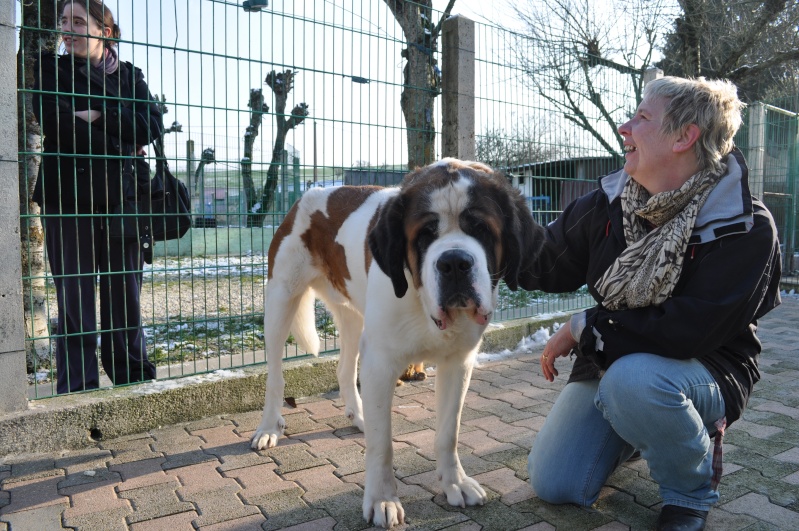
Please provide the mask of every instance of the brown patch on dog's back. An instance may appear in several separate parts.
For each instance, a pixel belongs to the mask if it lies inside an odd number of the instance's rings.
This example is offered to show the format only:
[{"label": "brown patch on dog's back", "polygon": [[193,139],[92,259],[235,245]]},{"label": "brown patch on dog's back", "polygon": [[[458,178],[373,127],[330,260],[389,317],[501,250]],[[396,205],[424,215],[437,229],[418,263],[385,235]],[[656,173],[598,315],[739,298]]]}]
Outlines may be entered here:
[{"label": "brown patch on dog's back", "polygon": [[314,260],[316,266],[320,267],[332,285],[345,296],[349,297],[346,287],[346,281],[352,279],[347,266],[344,247],[336,242],[336,237],[343,224],[353,212],[361,206],[370,195],[382,188],[374,186],[365,186],[361,187],[342,187],[337,189],[330,194],[326,205],[327,214],[317,210],[311,215],[309,229],[302,234],[301,238]]}]

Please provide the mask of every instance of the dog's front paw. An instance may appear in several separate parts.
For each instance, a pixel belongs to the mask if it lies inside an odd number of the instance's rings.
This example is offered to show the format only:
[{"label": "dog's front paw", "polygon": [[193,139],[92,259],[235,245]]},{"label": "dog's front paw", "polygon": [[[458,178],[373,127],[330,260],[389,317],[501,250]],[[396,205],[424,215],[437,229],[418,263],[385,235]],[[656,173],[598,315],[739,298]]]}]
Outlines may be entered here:
[{"label": "dog's front paw", "polygon": [[404,524],[404,511],[398,497],[393,497],[389,499],[377,499],[365,494],[363,505],[363,517],[368,522],[373,522],[375,526],[379,526],[388,529],[396,525]]},{"label": "dog's front paw", "polygon": [[484,505],[487,500],[487,496],[485,491],[477,481],[465,475],[459,475],[459,480],[446,482],[442,480],[442,487],[446,495],[448,504],[463,508],[467,506],[480,505]]},{"label": "dog's front paw", "polygon": [[251,448],[257,450],[261,450],[274,447],[276,446],[279,438],[283,435],[285,427],[285,421],[282,416],[278,416],[276,420],[268,420],[265,415],[251,439]]}]

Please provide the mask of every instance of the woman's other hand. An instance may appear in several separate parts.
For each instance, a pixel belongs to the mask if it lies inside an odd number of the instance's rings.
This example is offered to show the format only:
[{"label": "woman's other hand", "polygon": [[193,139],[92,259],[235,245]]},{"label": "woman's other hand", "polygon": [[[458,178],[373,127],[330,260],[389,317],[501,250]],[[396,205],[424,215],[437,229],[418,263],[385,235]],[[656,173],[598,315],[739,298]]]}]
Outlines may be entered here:
[{"label": "woman's other hand", "polygon": [[544,377],[551,383],[559,373],[555,368],[555,359],[558,357],[566,357],[577,344],[572,336],[569,323],[564,323],[546,343],[540,362]]}]

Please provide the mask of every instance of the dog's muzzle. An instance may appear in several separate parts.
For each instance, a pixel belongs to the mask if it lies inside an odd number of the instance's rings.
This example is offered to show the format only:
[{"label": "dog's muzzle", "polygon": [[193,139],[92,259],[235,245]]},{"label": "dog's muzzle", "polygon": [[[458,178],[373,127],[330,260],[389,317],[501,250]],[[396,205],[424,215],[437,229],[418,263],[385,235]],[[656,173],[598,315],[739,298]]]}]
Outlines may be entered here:
[{"label": "dog's muzzle", "polygon": [[433,317],[433,320],[439,329],[444,330],[453,317],[452,311],[462,310],[471,311],[473,319],[480,324],[487,324],[490,314],[481,309],[481,301],[474,288],[474,275],[475,259],[471,254],[461,249],[453,249],[443,252],[436,261],[435,266],[438,275],[438,301],[441,313],[438,317]]}]

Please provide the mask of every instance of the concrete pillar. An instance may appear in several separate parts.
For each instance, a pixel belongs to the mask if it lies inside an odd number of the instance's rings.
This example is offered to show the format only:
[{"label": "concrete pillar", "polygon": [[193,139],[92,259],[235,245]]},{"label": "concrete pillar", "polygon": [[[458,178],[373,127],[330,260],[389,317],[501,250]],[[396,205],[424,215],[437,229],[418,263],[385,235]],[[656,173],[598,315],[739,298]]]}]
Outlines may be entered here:
[{"label": "concrete pillar", "polygon": [[0,54],[0,123],[4,124],[0,131],[0,189],[15,192],[0,194],[0,292],[0,415],[27,409],[27,388],[24,341],[24,314],[22,299],[19,198],[16,192],[19,188],[17,97],[17,82],[15,14],[15,0],[0,0],[0,50],[7,50]]},{"label": "concrete pillar", "polygon": [[749,106],[748,126],[749,130],[749,144],[745,154],[749,167],[749,185],[752,195],[759,198],[763,198],[765,175],[766,124],[766,112],[765,105],[761,102],[756,102]]},{"label": "concrete pillar", "polygon": [[442,65],[442,156],[474,161],[475,155],[475,22],[460,15],[447,18],[443,25]]},{"label": "concrete pillar", "polygon": [[656,67],[650,67],[645,70],[643,78],[644,86],[649,82],[660,78],[664,77],[664,71]]}]

